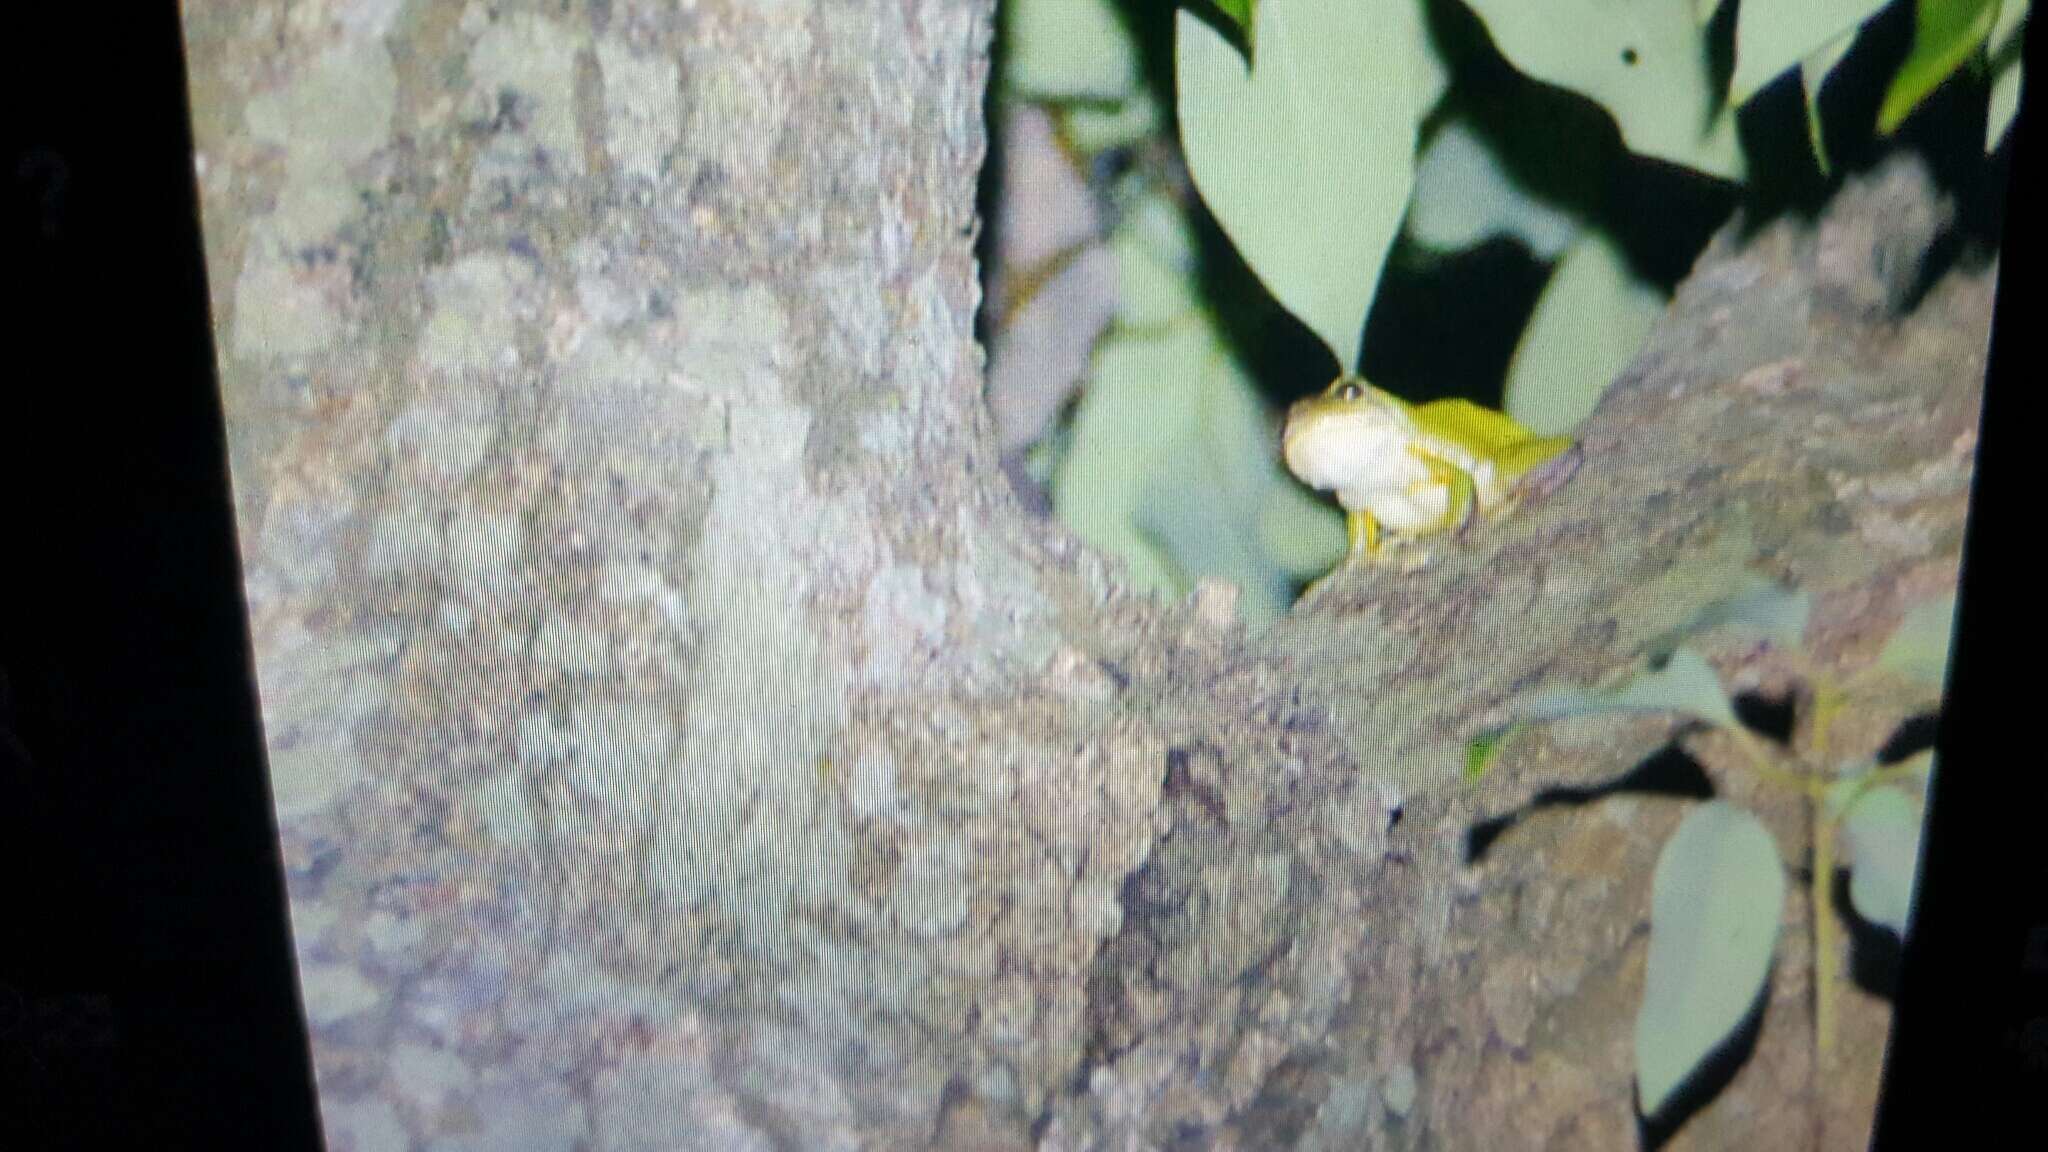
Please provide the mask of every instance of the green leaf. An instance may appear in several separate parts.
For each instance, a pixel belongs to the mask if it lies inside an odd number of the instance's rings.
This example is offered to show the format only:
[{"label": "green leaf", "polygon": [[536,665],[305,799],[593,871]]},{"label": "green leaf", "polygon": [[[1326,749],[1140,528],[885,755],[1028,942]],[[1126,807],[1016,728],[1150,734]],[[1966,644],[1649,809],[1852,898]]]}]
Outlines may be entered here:
[{"label": "green leaf", "polygon": [[1897,629],[1879,655],[1878,666],[1910,679],[1938,687],[1944,684],[1951,645],[1956,605],[1952,592],[1916,605],[1908,610]]},{"label": "green leaf", "polygon": [[1221,352],[1198,325],[1180,324],[1161,336],[1142,337],[1112,333],[1098,350],[1094,370],[1074,414],[1070,440],[1054,474],[1052,489],[1055,514],[1088,543],[1127,562],[1132,583],[1140,589],[1177,597],[1188,591],[1182,572],[1158,542],[1145,534],[1137,525],[1138,499],[1154,473],[1167,461],[1176,442],[1186,439],[1185,390],[1203,386]]},{"label": "green leaf", "polygon": [[1918,0],[1913,45],[1886,92],[1878,113],[1878,132],[1889,135],[1983,45],[1996,21],[1999,5],[1998,0]]},{"label": "green leaf", "polygon": [[1327,573],[1343,559],[1348,544],[1343,514],[1333,502],[1317,496],[1297,483],[1289,482],[1270,486],[1260,517],[1261,538],[1266,554],[1296,580],[1306,580]]},{"label": "green leaf", "polygon": [[1776,647],[1789,650],[1800,647],[1810,614],[1811,598],[1807,592],[1792,590],[1760,574],[1750,573],[1742,587],[1713,601],[1682,625],[1651,646],[1653,651],[1672,652],[1684,639],[1724,627],[1739,628],[1766,640]]},{"label": "green leaf", "polygon": [[1542,433],[1563,433],[1581,421],[1592,411],[1607,388],[1638,354],[1653,324],[1663,313],[1667,302],[1659,289],[1635,276],[1618,246],[1602,231],[1584,231],[1554,269],[1525,328],[1509,366],[1505,388],[1506,412],[1524,425]]},{"label": "green leaf", "polygon": [[2017,46],[2020,42],[2019,32],[2030,9],[2030,0],[2004,0],[1999,6],[1997,16],[1986,39],[1987,54],[1997,58],[2012,46],[2017,53]]},{"label": "green leaf", "polygon": [[1713,668],[1699,652],[1688,647],[1677,648],[1662,668],[1639,675],[1617,689],[1599,692],[1575,690],[1538,695],[1513,707],[1517,718],[1536,721],[1614,713],[1677,712],[1723,727],[1738,729],[1741,725]]},{"label": "green leaf", "polygon": [[1987,154],[1995,151],[2006,135],[2018,111],[2021,96],[2023,65],[2016,57],[1999,70],[1995,77],[1989,100],[1985,149]]},{"label": "green leaf", "polygon": [[1735,65],[1728,99],[1735,105],[1743,104],[1784,71],[1817,54],[1855,29],[1886,6],[1890,0],[1749,0],[1738,11],[1735,38]]},{"label": "green leaf", "polygon": [[1987,38],[1986,47],[1993,73],[1987,118],[1985,148],[1987,154],[1995,151],[2006,135],[2018,110],[2022,84],[2023,63],[2021,52],[2022,38],[2019,33],[2030,7],[2028,0],[2006,0],[2000,7],[1997,21]]},{"label": "green leaf", "polygon": [[1066,139],[1079,152],[1092,156],[1111,149],[1135,144],[1160,132],[1162,124],[1159,105],[1149,90],[1141,88],[1123,101],[1113,105],[1082,103],[1071,105],[1064,110],[1062,125]]},{"label": "green leaf", "polygon": [[1213,0],[1214,6],[1243,32],[1249,42],[1252,33],[1256,4],[1256,0]]},{"label": "green leaf", "polygon": [[1636,1073],[1642,1114],[1655,1116],[1688,1075],[1732,1033],[1746,1015],[1768,979],[1785,893],[1784,868],[1770,834],[1753,815],[1724,801],[1702,804],[1689,812],[1660,855],[1652,880],[1652,915],[1645,991],[1635,1030]]},{"label": "green leaf", "polygon": [[1625,145],[1633,152],[1670,161],[1734,182],[1746,174],[1731,112],[1722,107],[1710,65],[1706,32],[1697,16],[1697,0],[1465,0],[1482,21],[1500,52],[1523,74],[1592,99],[1614,117]]},{"label": "green leaf", "polygon": [[1176,15],[1177,86],[1183,151],[1196,187],[1244,260],[1278,302],[1320,337],[1344,370],[1357,365],[1364,322],[1413,186],[1415,133],[1434,62],[1415,0],[1263,0],[1256,8],[1256,63],[1251,66],[1217,31],[1184,9]]},{"label": "green leaf", "polygon": [[1126,330],[1156,330],[1172,323],[1198,306],[1192,285],[1195,255],[1195,237],[1183,213],[1168,198],[1151,191],[1130,205],[1109,244],[1118,264],[1119,290],[1117,321]]},{"label": "green leaf", "polygon": [[1432,0],[1412,0],[1417,14],[1416,19],[1422,30],[1420,38],[1427,48],[1414,63],[1414,70],[1411,79],[1415,87],[1414,102],[1419,122],[1436,107],[1449,87],[1451,76],[1449,63],[1437,48],[1435,40],[1428,31],[1427,9]]},{"label": "green leaf", "polygon": [[[1204,576],[1222,577],[1238,585],[1240,611],[1250,626],[1259,627],[1286,611],[1292,595],[1291,566],[1271,554],[1266,524],[1278,494],[1296,488],[1278,462],[1274,430],[1258,392],[1193,296],[1190,242],[1184,222],[1169,200],[1155,194],[1130,206],[1109,245],[1118,257],[1124,293],[1119,321],[1099,347],[1089,383],[1082,393],[1051,485],[1055,514],[1086,541],[1127,561],[1133,582],[1141,589],[1183,596]],[[1341,548],[1341,522],[1334,528]]]},{"label": "green leaf", "polygon": [[1921,807],[1907,792],[1887,785],[1865,790],[1846,814],[1842,836],[1851,864],[1850,902],[1859,916],[1904,937],[1916,881],[1922,821]]},{"label": "green leaf", "polygon": [[1840,819],[1849,807],[1856,803],[1867,790],[1875,786],[1872,781],[1880,770],[1888,776],[1903,773],[1926,782],[1936,758],[1933,749],[1926,749],[1894,764],[1882,766],[1873,758],[1866,758],[1837,769],[1837,776],[1823,790],[1823,811],[1828,820]]},{"label": "green leaf", "polygon": [[1273,463],[1273,440],[1257,395],[1246,377],[1235,375],[1198,393],[1189,447],[1166,470],[1155,472],[1141,493],[1135,519],[1139,529],[1160,543],[1182,573],[1187,586],[1203,576],[1221,576],[1240,588],[1239,609],[1250,627],[1261,628],[1285,612],[1292,598],[1289,574],[1263,551],[1260,518],[1268,491],[1279,486]]},{"label": "green leaf", "polygon": [[1857,37],[1858,30],[1851,29],[1801,61],[1801,81],[1805,105],[1809,142],[1822,176],[1830,175],[1831,165],[1826,151],[1819,102],[1823,86],[1833,71],[1846,56]]},{"label": "green leaf", "polygon": [[1126,20],[1114,0],[1006,0],[1002,7],[1007,24],[1008,54],[1004,77],[1012,90],[1025,98],[1052,101],[1118,101],[1133,92],[1139,77],[1136,49]]},{"label": "green leaf", "polygon": [[1462,116],[1446,123],[1427,144],[1418,163],[1413,199],[1405,222],[1409,234],[1421,244],[1442,251],[1462,251],[1499,236],[1513,236],[1540,259],[1553,260],[1570,245],[1580,226],[1575,215],[1518,182],[1505,166],[1493,142]]},{"label": "green leaf", "polygon": [[1720,8],[1722,0],[1694,0],[1694,13],[1696,21],[1703,26],[1710,24]]},{"label": "green leaf", "polygon": [[1873,759],[1867,759],[1838,770],[1837,777],[1825,786],[1822,796],[1822,808],[1826,819],[1838,819],[1869,785],[1868,779],[1877,766]]},{"label": "green leaf", "polygon": [[1470,740],[1466,747],[1463,778],[1467,783],[1477,782],[1490,768],[1499,750],[1514,730],[1514,725],[1483,734]]},{"label": "green leaf", "polygon": [[1025,467],[1027,475],[1040,485],[1049,485],[1064,448],[1064,430],[1056,428],[1052,434],[1044,436],[1029,447],[1025,455]]}]

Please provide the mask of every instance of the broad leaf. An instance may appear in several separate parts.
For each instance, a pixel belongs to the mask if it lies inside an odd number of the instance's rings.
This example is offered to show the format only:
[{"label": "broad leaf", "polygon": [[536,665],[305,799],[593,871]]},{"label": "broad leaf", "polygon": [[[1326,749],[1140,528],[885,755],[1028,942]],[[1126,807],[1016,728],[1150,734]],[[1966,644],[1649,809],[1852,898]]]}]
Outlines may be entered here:
[{"label": "broad leaf", "polygon": [[1268,491],[1260,517],[1260,532],[1265,553],[1296,580],[1307,580],[1330,572],[1343,558],[1348,545],[1343,514],[1334,502],[1316,495],[1294,482],[1273,485]]},{"label": "broad leaf", "polygon": [[1194,406],[1188,438],[1165,469],[1157,470],[1139,496],[1136,525],[1160,545],[1181,571],[1187,587],[1202,576],[1220,576],[1238,585],[1241,613],[1251,626],[1259,628],[1284,613],[1292,598],[1288,573],[1265,553],[1261,532],[1266,497],[1284,483],[1276,469],[1273,438],[1259,397],[1247,378],[1235,371],[1218,371],[1192,399]]},{"label": "broad leaf", "polygon": [[1838,769],[1836,778],[1823,789],[1823,812],[1828,819],[1839,819],[1869,790],[1877,786],[1872,783],[1873,776],[1880,771],[1890,774],[1905,773],[1925,783],[1931,774],[1935,760],[1933,749],[1925,749],[1895,764],[1881,767],[1873,756]]},{"label": "broad leaf", "polygon": [[1777,648],[1789,650],[1800,647],[1810,614],[1811,596],[1806,592],[1792,590],[1762,575],[1751,573],[1742,587],[1713,601],[1652,647],[1653,651],[1672,652],[1685,639],[1723,627],[1739,629],[1765,640]]},{"label": "broad leaf", "polygon": [[1884,8],[1890,0],[1748,0],[1738,11],[1735,39],[1735,66],[1728,96],[1732,104],[1746,103],[1762,88],[1789,68],[1818,54]]},{"label": "broad leaf", "polygon": [[1198,306],[1193,287],[1195,239],[1184,215],[1169,198],[1150,192],[1128,206],[1108,244],[1118,261],[1119,291],[1117,321],[1124,331],[1161,331]]},{"label": "broad leaf", "polygon": [[1753,815],[1723,801],[1702,804],[1688,814],[1662,851],[1652,879],[1652,917],[1644,999],[1636,1021],[1634,1058],[1642,1113],[1655,1116],[1690,1073],[1732,1034],[1751,1008],[1768,977],[1785,894],[1784,868],[1770,834]]},{"label": "broad leaf", "polygon": [[1722,107],[1711,72],[1706,33],[1697,15],[1697,0],[1465,0],[1484,23],[1496,47],[1521,73],[1592,99],[1612,115],[1629,150],[1669,161],[1729,180],[1742,180],[1745,170],[1731,112]]},{"label": "broad leaf", "polygon": [[2004,0],[1993,28],[1987,38],[1986,47],[1993,74],[1987,117],[1985,148],[1987,154],[1994,152],[2006,135],[2017,112],[2021,93],[2023,67],[2020,32],[2030,7],[2028,0]]},{"label": "broad leaf", "polygon": [[1137,85],[1139,73],[1136,50],[1128,25],[1114,0],[1004,0],[1008,51],[1004,76],[1012,90],[1027,98],[1052,101],[1117,101],[1130,94]]},{"label": "broad leaf", "polygon": [[1955,595],[1951,593],[1919,603],[1910,608],[1878,657],[1879,666],[1908,678],[1937,687],[1944,683],[1951,645],[1956,605]]},{"label": "broad leaf", "polygon": [[1886,92],[1878,113],[1878,129],[1881,134],[1890,134],[1984,44],[1998,16],[1999,0],[1918,0],[1913,45]]},{"label": "broad leaf", "polygon": [[1916,881],[1922,821],[1920,805],[1902,789],[1880,785],[1865,791],[1849,810],[1843,828],[1843,838],[1851,864],[1850,901],[1859,916],[1904,937]]},{"label": "broad leaf", "polygon": [[1134,145],[1162,130],[1159,104],[1148,89],[1141,88],[1128,98],[1114,105],[1074,104],[1064,110],[1061,122],[1067,142],[1080,152],[1091,156],[1114,148]]},{"label": "broad leaf", "polygon": [[2020,39],[2019,34],[2030,9],[2030,0],[2002,0],[1992,27],[1986,38],[1986,50],[1991,57],[1998,57],[2010,47],[2017,48]]},{"label": "broad leaf", "polygon": [[1139,500],[1154,477],[1170,467],[1176,445],[1189,442],[1190,393],[1208,389],[1211,375],[1228,370],[1220,346],[1199,324],[1183,322],[1161,335],[1111,334],[1099,349],[1092,376],[1074,413],[1070,439],[1055,474],[1052,490],[1056,515],[1087,542],[1128,562],[1131,579],[1138,588],[1169,595],[1183,595],[1190,585],[1183,572],[1159,542],[1138,525]]},{"label": "broad leaf", "polygon": [[1667,303],[1658,288],[1634,276],[1623,253],[1605,233],[1590,230],[1582,232],[1552,273],[1525,328],[1509,366],[1505,390],[1506,411],[1525,426],[1542,433],[1562,433],[1591,413],[1606,389],[1634,358]]},{"label": "broad leaf", "polygon": [[2008,132],[2019,108],[2023,75],[2023,62],[2016,56],[2000,69],[1995,78],[1989,100],[1985,148],[1987,154],[1995,151]]},{"label": "broad leaf", "polygon": [[[1240,588],[1239,609],[1249,625],[1261,626],[1285,611],[1291,596],[1293,566],[1272,555],[1268,522],[1276,502],[1294,486],[1278,462],[1273,428],[1259,395],[1196,300],[1191,287],[1192,253],[1185,222],[1166,199],[1154,196],[1131,205],[1110,245],[1118,257],[1123,290],[1118,323],[1098,349],[1091,377],[1076,411],[1051,484],[1056,514],[1089,543],[1127,560],[1134,583],[1143,589],[1183,596],[1205,575],[1228,579]],[[1343,542],[1342,524],[1316,522]]]},{"label": "broad leaf", "polygon": [[1176,74],[1183,151],[1198,191],[1245,261],[1275,298],[1322,339],[1344,370],[1358,363],[1364,322],[1413,186],[1415,131],[1435,63],[1415,0],[1261,0],[1255,11],[1256,63],[1250,64],[1218,31],[1184,9],[1176,15]]},{"label": "broad leaf", "polygon": [[1676,649],[1662,668],[1636,677],[1620,688],[1602,692],[1575,690],[1538,695],[1513,706],[1514,715],[1523,720],[1552,720],[1578,716],[1614,713],[1675,712],[1731,729],[1741,726],[1714,669],[1699,652],[1687,646]]},{"label": "broad leaf", "polygon": [[1214,6],[1227,17],[1249,38],[1252,33],[1256,0],[1213,0]]},{"label": "broad leaf", "polygon": [[1413,201],[1406,219],[1407,231],[1420,244],[1442,251],[1462,251],[1499,236],[1513,236],[1540,259],[1555,259],[1576,237],[1580,225],[1573,214],[1517,181],[1503,163],[1493,142],[1462,117],[1447,122],[1427,144],[1418,163]]}]

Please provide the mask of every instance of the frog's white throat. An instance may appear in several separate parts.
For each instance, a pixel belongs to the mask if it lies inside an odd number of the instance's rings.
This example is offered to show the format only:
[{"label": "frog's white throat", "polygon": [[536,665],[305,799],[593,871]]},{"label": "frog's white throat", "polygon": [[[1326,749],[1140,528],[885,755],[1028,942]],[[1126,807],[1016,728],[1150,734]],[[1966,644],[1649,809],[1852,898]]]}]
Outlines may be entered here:
[{"label": "frog's white throat", "polygon": [[1303,425],[1292,426],[1285,437],[1284,454],[1288,468],[1306,484],[1317,490],[1339,492],[1340,501],[1351,506],[1344,493],[1405,488],[1427,477],[1427,469],[1407,448],[1413,437],[1405,429],[1376,412],[1362,412],[1326,413]]},{"label": "frog's white throat", "polygon": [[[1375,412],[1364,412],[1325,414],[1312,422],[1290,429],[1283,448],[1289,469],[1312,488],[1334,492],[1340,504],[1350,511],[1370,511],[1385,529],[1398,533],[1427,531],[1442,523],[1450,507],[1450,491],[1415,451],[1415,430]],[[1491,467],[1481,466],[1475,479],[1485,486],[1491,482]]]}]

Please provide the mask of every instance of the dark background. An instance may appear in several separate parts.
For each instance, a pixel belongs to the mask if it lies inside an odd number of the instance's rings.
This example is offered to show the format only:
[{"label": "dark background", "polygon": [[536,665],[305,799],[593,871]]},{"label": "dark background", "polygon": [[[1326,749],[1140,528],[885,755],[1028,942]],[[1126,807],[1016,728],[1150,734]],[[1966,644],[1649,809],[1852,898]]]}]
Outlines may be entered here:
[{"label": "dark background", "polygon": [[[320,1148],[306,1031],[298,1009],[282,872],[267,786],[213,362],[176,4],[155,0],[117,7],[28,4],[4,15],[4,265],[14,288],[0,363],[0,1152],[50,1148]],[[1905,951],[1877,1148],[1926,1148],[1933,1133],[2010,1130],[2040,1135],[2048,1069],[2048,771],[2034,717],[2043,712],[2039,602],[2022,599],[2040,541],[2039,489],[2020,471],[2034,456],[2041,335],[2037,152],[2043,141],[2036,74],[2008,148],[2017,154],[1955,653],[1913,939]]]},{"label": "dark background", "polygon": [[0,378],[0,983],[0,1152],[58,1148],[317,1150],[320,1146],[306,1032],[298,1011],[280,854],[267,787],[213,363],[176,4],[9,4],[0,20],[5,56],[5,268],[14,285]]}]

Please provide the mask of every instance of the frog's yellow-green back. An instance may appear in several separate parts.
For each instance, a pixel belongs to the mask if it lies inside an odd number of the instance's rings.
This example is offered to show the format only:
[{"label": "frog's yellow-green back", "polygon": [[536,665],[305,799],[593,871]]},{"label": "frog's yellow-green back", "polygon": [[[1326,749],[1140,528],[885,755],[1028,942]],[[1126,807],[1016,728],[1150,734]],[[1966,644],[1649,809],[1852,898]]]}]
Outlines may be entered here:
[{"label": "frog's yellow-green back", "polygon": [[1464,445],[1483,458],[1501,460],[1511,455],[1520,455],[1522,446],[1529,443],[1568,444],[1569,438],[1539,436],[1501,412],[1462,398],[1450,398],[1431,402],[1417,407],[1418,416],[1430,431]]}]

